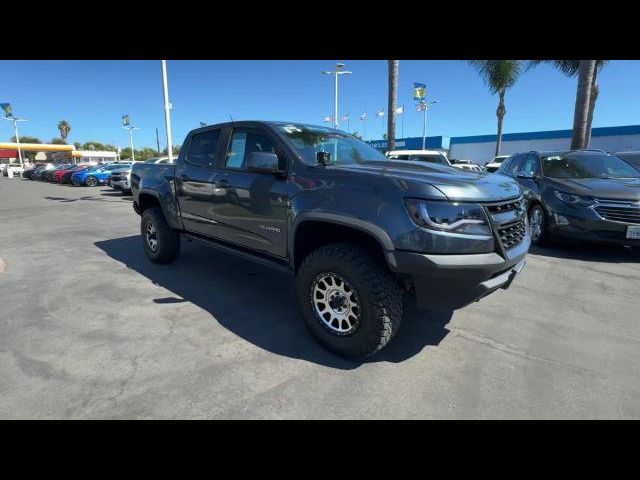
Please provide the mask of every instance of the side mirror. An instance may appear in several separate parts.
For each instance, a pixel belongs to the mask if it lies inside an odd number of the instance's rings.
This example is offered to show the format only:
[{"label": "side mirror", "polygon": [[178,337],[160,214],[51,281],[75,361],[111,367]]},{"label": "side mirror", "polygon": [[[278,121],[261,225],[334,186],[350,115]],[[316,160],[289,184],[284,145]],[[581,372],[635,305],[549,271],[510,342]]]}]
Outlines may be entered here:
[{"label": "side mirror", "polygon": [[536,177],[532,174],[531,174],[519,173],[521,174],[517,174],[516,177],[522,179],[527,179],[534,180],[535,178]]},{"label": "side mirror", "polygon": [[251,152],[247,158],[246,165],[247,170],[257,173],[261,173],[282,174],[283,172],[280,168],[278,155],[274,153],[260,152]]}]

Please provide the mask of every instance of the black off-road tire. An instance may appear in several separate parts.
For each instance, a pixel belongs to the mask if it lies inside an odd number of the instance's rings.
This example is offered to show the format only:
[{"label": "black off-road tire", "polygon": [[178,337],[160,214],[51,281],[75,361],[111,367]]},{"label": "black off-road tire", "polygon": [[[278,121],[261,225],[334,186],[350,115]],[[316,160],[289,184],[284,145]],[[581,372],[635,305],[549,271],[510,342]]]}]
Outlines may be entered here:
[{"label": "black off-road tire", "polygon": [[[179,254],[180,248],[180,235],[178,231],[171,228],[167,223],[163,213],[160,207],[152,207],[145,210],[142,215],[141,222],[141,233],[143,245],[146,254],[151,261],[158,264],[164,264],[173,262]],[[150,224],[155,231],[156,249],[151,248],[148,238],[148,229]]]},{"label": "black off-road tire", "polygon": [[[303,261],[297,273],[297,294],[306,325],[322,346],[338,354],[350,358],[362,359],[373,355],[385,346],[393,337],[401,324],[403,291],[397,279],[386,267],[383,262],[374,258],[370,253],[354,244],[346,243],[336,243],[321,247],[309,254]],[[349,283],[355,291],[360,305],[360,315],[357,327],[352,333],[341,335],[334,332],[325,324],[316,312],[313,290],[317,277],[328,272],[337,274]]]}]

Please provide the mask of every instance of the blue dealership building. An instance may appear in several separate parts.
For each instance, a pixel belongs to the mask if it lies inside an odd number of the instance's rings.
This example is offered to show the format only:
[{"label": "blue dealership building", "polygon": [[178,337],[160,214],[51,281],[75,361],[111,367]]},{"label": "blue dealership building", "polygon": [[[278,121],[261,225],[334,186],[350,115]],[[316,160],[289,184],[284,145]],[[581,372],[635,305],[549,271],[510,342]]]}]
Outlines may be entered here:
[{"label": "blue dealership building", "polygon": [[[450,159],[466,159],[482,165],[494,157],[497,135],[488,135],[466,136],[453,137],[441,136],[427,137],[426,148],[445,152]],[[537,150],[544,151],[570,149],[572,129],[565,130],[555,130],[531,132],[508,133],[502,135],[501,155],[509,155],[524,151]],[[640,151],[640,125],[622,126],[592,128],[590,148],[599,149],[611,152],[630,151],[635,150]],[[422,148],[422,137],[409,137],[396,140],[396,149],[418,150]],[[387,146],[387,140],[374,140],[367,142],[378,149],[386,152]]]}]

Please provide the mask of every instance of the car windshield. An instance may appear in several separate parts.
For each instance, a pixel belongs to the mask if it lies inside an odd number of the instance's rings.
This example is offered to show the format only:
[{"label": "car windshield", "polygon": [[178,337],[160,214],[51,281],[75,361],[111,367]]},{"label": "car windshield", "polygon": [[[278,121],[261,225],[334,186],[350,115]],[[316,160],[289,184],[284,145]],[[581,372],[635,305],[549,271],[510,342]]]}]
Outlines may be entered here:
[{"label": "car windshield", "polygon": [[449,165],[447,159],[441,154],[392,154],[387,158],[394,160],[401,160],[416,161],[432,163],[440,164],[445,165]]},{"label": "car windshield", "polygon": [[349,134],[322,127],[313,127],[291,124],[284,124],[275,126],[289,141],[298,152],[305,162],[314,165],[318,163],[318,153],[323,151],[327,163],[334,164],[348,165],[361,163],[365,161],[378,161],[385,162],[389,160],[381,153],[366,143]]},{"label": "car windshield", "polygon": [[618,157],[610,154],[591,154],[570,153],[566,154],[541,156],[542,174],[547,177],[556,178],[633,178],[640,177],[640,172]]},{"label": "car windshield", "polygon": [[631,164],[637,168],[640,168],[640,153],[621,153],[616,155],[620,156],[619,157]]}]

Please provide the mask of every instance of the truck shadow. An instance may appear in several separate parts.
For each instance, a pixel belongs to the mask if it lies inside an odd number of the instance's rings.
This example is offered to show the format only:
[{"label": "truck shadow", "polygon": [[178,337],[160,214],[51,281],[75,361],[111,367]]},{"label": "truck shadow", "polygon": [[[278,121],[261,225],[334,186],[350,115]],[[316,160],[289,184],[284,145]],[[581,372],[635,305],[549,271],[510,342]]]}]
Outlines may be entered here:
[{"label": "truck shadow", "polygon": [[197,241],[189,242],[183,239],[180,257],[172,265],[156,265],[150,262],[144,254],[139,236],[129,236],[94,243],[109,256],[146,277],[154,283],[172,292],[173,296],[140,299],[142,304],[152,302],[158,305],[189,302],[208,312],[221,325],[240,337],[263,349],[277,354],[308,361],[333,368],[349,370],[368,362],[401,362],[419,353],[427,346],[439,344],[449,331],[445,327],[452,316],[452,312],[427,312],[416,310],[413,297],[405,298],[405,317],[402,327],[390,344],[378,354],[365,362],[347,360],[332,354],[318,345],[304,325],[298,308],[292,276],[268,268],[218,251]]}]

